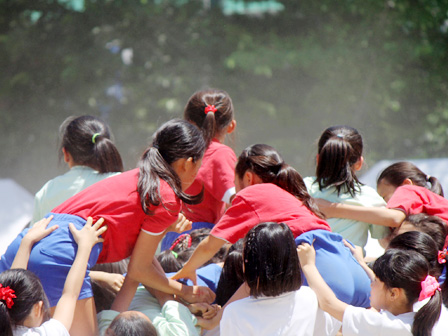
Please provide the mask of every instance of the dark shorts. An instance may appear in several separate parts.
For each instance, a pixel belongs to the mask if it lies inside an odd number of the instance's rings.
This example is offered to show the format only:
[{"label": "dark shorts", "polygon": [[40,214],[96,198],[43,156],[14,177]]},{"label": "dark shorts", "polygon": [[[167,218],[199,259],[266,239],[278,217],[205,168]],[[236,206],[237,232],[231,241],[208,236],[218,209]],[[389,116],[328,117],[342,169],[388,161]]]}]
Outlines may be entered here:
[{"label": "dark shorts", "polygon": [[[78,230],[82,229],[86,222],[83,218],[74,215],[60,214],[53,214],[54,217],[48,226],[59,225],[59,228],[33,246],[28,265],[28,270],[32,271],[39,277],[49,301],[51,307],[55,306],[61,297],[66,278],[75,258],[77,250],[77,245],[69,229],[68,223],[73,223]],[[22,239],[29,229],[24,229],[9,246],[7,250],[0,260],[0,273],[10,268],[19,247]],[[87,270],[78,300],[85,299],[93,296],[89,274]],[[102,248],[102,244],[96,244],[92,249],[87,268],[88,270],[95,265]]]}]

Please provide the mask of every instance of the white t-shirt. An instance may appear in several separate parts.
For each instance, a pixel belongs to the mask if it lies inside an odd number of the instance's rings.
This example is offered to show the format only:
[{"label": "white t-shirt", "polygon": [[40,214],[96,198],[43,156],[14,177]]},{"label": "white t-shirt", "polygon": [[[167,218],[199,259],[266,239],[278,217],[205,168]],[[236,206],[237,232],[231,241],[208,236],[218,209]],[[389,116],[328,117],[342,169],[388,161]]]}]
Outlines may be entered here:
[{"label": "white t-shirt", "polygon": [[13,336],[70,336],[69,333],[63,324],[59,321],[54,319],[50,319],[50,320],[44,323],[40,327],[34,328],[29,328],[22,326],[17,326],[13,331]]},{"label": "white t-shirt", "polygon": [[261,297],[256,299],[252,297],[245,298],[231,303],[224,311],[220,326],[220,336],[254,335],[261,336],[265,335],[268,336],[280,335],[284,336],[313,335],[335,335],[340,328],[341,323],[319,308],[317,298],[314,292],[308,286],[303,286],[298,290],[293,292],[289,292],[276,297]]},{"label": "white t-shirt", "polygon": [[448,333],[448,309],[443,303],[440,316],[438,321],[435,325],[432,332],[432,336],[446,336]]},{"label": "white t-shirt", "polygon": [[412,336],[411,330],[415,314],[415,312],[404,313],[396,316],[389,312],[383,310],[379,312],[358,307],[348,306],[345,311],[343,318],[342,332],[344,336],[356,336],[360,335],[367,336]]}]

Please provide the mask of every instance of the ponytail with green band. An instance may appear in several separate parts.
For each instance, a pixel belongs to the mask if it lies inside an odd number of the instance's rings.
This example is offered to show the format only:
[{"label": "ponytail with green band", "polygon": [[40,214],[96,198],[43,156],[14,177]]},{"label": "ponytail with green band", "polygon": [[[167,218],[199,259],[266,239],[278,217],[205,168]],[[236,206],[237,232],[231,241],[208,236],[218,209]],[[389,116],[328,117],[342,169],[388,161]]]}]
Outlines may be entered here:
[{"label": "ponytail with green band", "polygon": [[93,133],[92,139],[92,143],[95,144],[96,142],[96,137],[100,135],[100,133],[95,133],[94,135]]}]

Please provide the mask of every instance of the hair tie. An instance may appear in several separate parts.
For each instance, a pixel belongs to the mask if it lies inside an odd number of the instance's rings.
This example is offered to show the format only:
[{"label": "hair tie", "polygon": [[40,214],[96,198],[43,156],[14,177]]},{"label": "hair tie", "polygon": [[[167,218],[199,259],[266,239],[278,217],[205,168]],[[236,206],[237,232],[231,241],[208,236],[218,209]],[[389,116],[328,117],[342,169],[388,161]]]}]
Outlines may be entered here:
[{"label": "hair tie", "polygon": [[159,146],[156,144],[152,144],[152,147],[158,150],[159,150]]},{"label": "hair tie", "polygon": [[421,285],[422,289],[419,296],[418,301],[421,301],[425,299],[434,295],[437,290],[440,291],[440,286],[435,277],[428,275],[425,279],[425,280],[421,282]]},{"label": "hair tie", "polygon": [[182,234],[174,241],[170,248],[171,251],[180,243],[184,240],[186,240],[187,244],[187,248],[190,248],[192,243],[192,240],[190,235],[188,234]]},{"label": "hair tie", "polygon": [[438,262],[439,264],[443,264],[447,262],[447,248],[443,249],[442,251],[438,251]]},{"label": "hair tie", "polygon": [[171,250],[171,252],[177,260],[178,257],[178,253],[176,253],[176,252]]},{"label": "hair tie", "polygon": [[13,299],[18,297],[14,294],[16,292],[8,287],[10,286],[4,287],[2,285],[1,283],[0,285],[0,301],[4,301],[8,309],[12,309],[11,308],[14,304]]},{"label": "hair tie", "polygon": [[93,133],[92,139],[92,143],[95,144],[96,142],[96,137],[100,135],[100,133],[95,133],[94,135]]},{"label": "hair tie", "polygon": [[207,105],[205,108],[205,114],[209,114],[207,113],[212,112],[214,113],[217,112],[217,107],[216,109],[215,105]]}]

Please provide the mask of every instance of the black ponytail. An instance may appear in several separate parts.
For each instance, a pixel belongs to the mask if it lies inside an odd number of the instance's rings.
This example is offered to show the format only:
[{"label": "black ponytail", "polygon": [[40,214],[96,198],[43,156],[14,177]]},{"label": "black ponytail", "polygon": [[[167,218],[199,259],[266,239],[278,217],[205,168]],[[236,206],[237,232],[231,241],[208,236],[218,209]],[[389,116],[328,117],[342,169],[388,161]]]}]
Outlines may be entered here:
[{"label": "black ponytail", "polygon": [[0,301],[0,335],[11,336],[13,336],[12,325],[11,316],[10,318],[9,310],[6,305],[3,301]]},{"label": "black ponytail", "polygon": [[378,178],[377,184],[386,183],[395,187],[401,186],[406,179],[410,179],[414,185],[426,188],[431,191],[443,197],[444,196],[443,189],[440,182],[436,177],[427,175],[411,162],[401,161],[403,162],[397,162],[384,169]]},{"label": "black ponytail", "polygon": [[235,173],[241,180],[248,169],[256,174],[265,183],[273,183],[292,194],[304,204],[304,205],[318,216],[322,218],[324,217],[318,208],[313,199],[308,192],[305,184],[300,174],[292,167],[286,164],[278,152],[272,146],[261,144],[258,144],[247,147],[241,154],[236,165]]},{"label": "black ponytail", "polygon": [[144,153],[141,158],[138,165],[140,170],[137,189],[139,194],[143,211],[148,214],[151,213],[150,209],[151,205],[156,206],[160,205],[162,201],[160,195],[160,186],[159,179],[163,179],[173,190],[177,197],[187,204],[197,204],[201,202],[203,193],[193,196],[187,194],[182,191],[181,181],[179,177],[171,166],[172,163],[181,158],[192,158],[194,162],[201,159],[205,151],[206,143],[200,130],[196,127],[186,121],[176,119],[167,122],[159,128],[153,137],[153,143]]},{"label": "black ponytail", "polygon": [[356,175],[353,167],[360,159],[362,155],[363,145],[362,138],[356,129],[348,126],[334,126],[326,129],[321,136],[318,143],[318,150],[319,158],[316,167],[316,181],[319,185],[320,190],[329,187],[335,187],[338,193],[344,192],[348,192],[353,196],[358,192],[360,183]]},{"label": "black ponytail", "polygon": [[73,157],[75,164],[87,166],[101,173],[118,172],[123,172],[123,162],[118,150],[112,141],[112,135],[109,126],[103,121],[98,118],[91,116],[83,116],[79,117],[70,117],[65,120],[60,127],[59,134],[60,132],[61,142],[60,158],[62,158],[62,147]]},{"label": "black ponytail", "polygon": [[[405,292],[408,302],[412,306],[419,298],[422,287],[421,285],[428,275],[430,270],[430,266],[424,256],[417,252],[409,250],[405,251],[397,249],[388,249],[385,253],[376,260],[373,266],[373,270],[377,278],[385,284],[386,288],[402,288]],[[413,336],[430,336],[433,328],[440,316],[442,300],[441,292],[437,289],[434,294],[426,305],[421,308],[415,315],[412,330]]]},{"label": "black ponytail", "polygon": [[193,123],[202,130],[205,139],[208,146],[214,137],[216,137],[234,118],[233,103],[228,93],[222,90],[210,89],[196,92],[191,96],[184,109],[184,119]]}]

